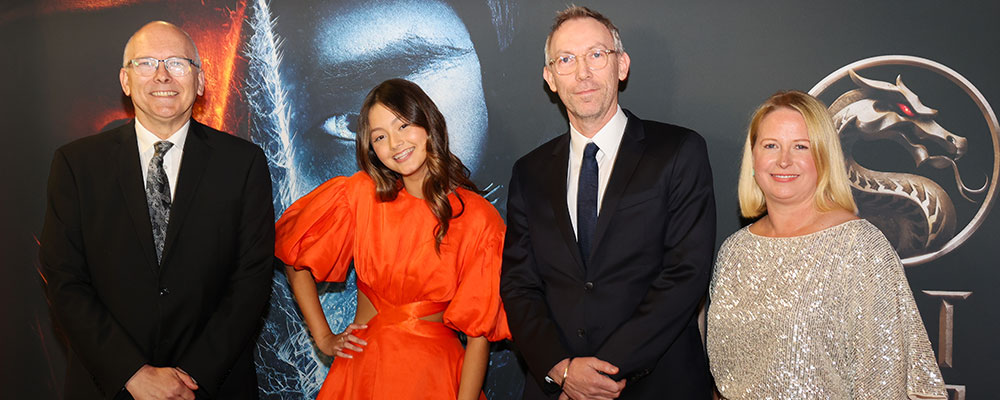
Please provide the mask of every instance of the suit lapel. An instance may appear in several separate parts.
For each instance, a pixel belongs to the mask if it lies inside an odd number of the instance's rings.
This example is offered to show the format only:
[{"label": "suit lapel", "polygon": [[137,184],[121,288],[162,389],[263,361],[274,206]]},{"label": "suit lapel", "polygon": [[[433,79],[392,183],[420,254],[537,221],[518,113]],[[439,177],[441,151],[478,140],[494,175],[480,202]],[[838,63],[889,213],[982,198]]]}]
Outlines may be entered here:
[{"label": "suit lapel", "polygon": [[119,141],[117,169],[117,177],[125,202],[126,207],[132,221],[136,236],[141,246],[147,262],[151,269],[155,271],[157,265],[152,235],[152,230],[144,186],[144,180],[141,174],[141,170],[134,121],[118,129],[118,137]]},{"label": "suit lapel", "polygon": [[196,121],[192,120],[186,140],[177,181],[177,186],[171,206],[169,223],[167,229],[162,259],[162,265],[166,265],[175,242],[192,203],[199,184],[203,176],[211,151],[206,142],[206,134],[202,125]]},{"label": "suit lapel", "polygon": [[619,203],[632,175],[642,156],[644,149],[641,142],[644,137],[644,132],[641,121],[629,112],[625,110],[628,120],[611,175],[605,191],[595,230],[595,235],[592,247],[591,258],[600,248],[601,240],[616,212]]},{"label": "suit lapel", "polygon": [[569,133],[563,135],[552,154],[551,163],[548,167],[546,180],[549,194],[549,198],[558,228],[578,269],[582,273],[585,269],[573,229],[568,209],[566,184],[567,180],[569,147]]}]

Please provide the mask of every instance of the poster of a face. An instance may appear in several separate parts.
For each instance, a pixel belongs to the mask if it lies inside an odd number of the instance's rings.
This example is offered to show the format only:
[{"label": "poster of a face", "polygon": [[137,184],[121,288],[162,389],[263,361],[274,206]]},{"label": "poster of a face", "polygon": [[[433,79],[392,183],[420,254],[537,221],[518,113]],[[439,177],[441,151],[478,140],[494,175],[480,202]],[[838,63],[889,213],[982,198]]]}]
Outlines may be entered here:
[{"label": "poster of a face", "polygon": [[[516,5],[502,0],[483,0],[460,5],[438,0],[279,2],[256,0],[225,0],[196,3],[144,1],[85,4],[58,0],[41,5],[27,5],[8,13],[0,13],[0,24],[24,18],[77,18],[79,26],[101,27],[108,18],[118,21],[117,28],[95,29],[87,44],[59,41],[72,49],[52,49],[64,58],[67,50],[86,52],[100,46],[101,61],[92,63],[111,79],[116,79],[123,46],[130,33],[149,20],[162,19],[175,23],[189,33],[198,46],[207,80],[206,95],[195,104],[195,119],[252,141],[264,148],[272,174],[276,218],[290,204],[326,180],[358,171],[354,141],[361,102],[372,87],[389,78],[404,78],[419,84],[446,117],[451,151],[465,163],[479,187],[487,189],[487,199],[502,207],[497,178],[483,173],[482,160],[489,136],[489,117],[478,48],[497,53],[512,32],[507,9]],[[272,287],[271,303],[263,322],[255,354],[261,398],[290,399],[315,397],[333,361],[315,348],[284,276],[278,268]],[[68,99],[66,108],[53,101],[53,107],[79,111],[53,119],[61,131],[84,136],[125,123],[131,118],[128,101],[117,86],[78,79],[73,83],[90,94],[88,99]],[[508,344],[495,344],[484,390],[493,400],[519,396],[524,376]],[[337,333],[353,320],[357,294],[352,271],[346,283],[322,285],[321,300],[332,329]],[[475,35],[464,18],[479,21]]]},{"label": "poster of a face", "polygon": [[[427,92],[446,118],[451,149],[477,177],[487,139],[489,122],[479,57],[466,25],[449,3],[436,0],[409,0],[373,2],[352,0],[303,5],[254,2],[248,10],[246,57],[249,67],[243,89],[249,107],[251,139],[262,146],[268,155],[275,188],[275,210],[279,212],[310,190],[334,176],[351,174],[356,171],[355,142],[358,112],[369,89],[388,78],[401,77],[415,82]],[[276,278],[271,305],[257,349],[263,395],[279,397],[292,393],[316,394],[327,371],[330,360],[314,349],[282,275]],[[335,333],[352,322],[357,293],[353,273],[345,285],[326,285],[320,299]],[[521,374],[511,351],[495,351],[491,359],[491,372],[485,391],[493,398],[513,398],[519,394]]]},{"label": "poster of a face", "polygon": [[[186,30],[197,44],[207,82],[205,94],[195,102],[194,119],[260,145],[268,157],[276,216],[323,181],[357,171],[355,140],[361,103],[370,89],[388,78],[404,78],[419,84],[439,107],[447,122],[451,149],[470,170],[472,178],[503,216],[510,168],[524,154],[567,130],[566,110],[542,78],[544,38],[562,1],[484,0],[203,0],[191,2],[155,0],[50,0],[7,2],[0,10],[0,45],[8,57],[1,63],[5,140],[0,168],[9,174],[0,196],[5,227],[0,246],[5,261],[7,306],[0,309],[5,329],[0,354],[10,367],[1,374],[18,398],[62,398],[68,345],[46,302],[38,258],[38,237],[45,212],[45,184],[53,151],[63,144],[128,122],[134,113],[117,80],[126,39],[151,20],[167,20]],[[861,189],[881,196],[860,202],[861,214],[882,229],[904,260],[906,274],[953,399],[988,388],[1000,348],[994,345],[1000,298],[997,290],[995,198],[1000,174],[1000,129],[995,118],[1000,82],[995,72],[999,56],[990,51],[1000,42],[999,3],[919,1],[904,7],[885,2],[776,2],[765,9],[752,2],[622,2],[597,0],[587,4],[615,21],[632,62],[619,98],[622,107],[645,119],[677,124],[697,131],[706,139],[714,181],[718,221],[716,246],[747,222],[739,219],[736,186],[739,156],[751,112],[764,98],[780,89],[812,89],[835,113],[845,109],[842,95],[871,106],[840,120],[845,155],[867,170],[892,174],[855,174]],[[261,397],[269,399],[314,399],[333,361],[316,350],[280,267],[276,266],[269,309],[263,319],[255,353]],[[484,389],[489,399],[518,399],[525,376],[509,342],[494,344]],[[357,291],[353,272],[344,283],[320,284],[321,302],[333,332],[341,331],[354,317]],[[851,80],[848,69],[863,79]],[[880,121],[862,126],[855,121]]]},{"label": "poster of a face", "polygon": [[287,175],[274,183],[286,187],[286,198],[275,199],[286,203],[333,176],[350,174],[357,170],[354,153],[354,142],[358,111],[367,92],[385,79],[400,77],[413,81],[425,90],[446,117],[451,149],[475,175],[488,133],[488,117],[478,56],[465,24],[447,3],[434,0],[418,0],[370,2],[349,0],[305,5],[254,3],[248,11],[250,40],[246,49],[246,57],[250,66],[244,91],[251,107],[251,136],[287,163],[280,166]]}]

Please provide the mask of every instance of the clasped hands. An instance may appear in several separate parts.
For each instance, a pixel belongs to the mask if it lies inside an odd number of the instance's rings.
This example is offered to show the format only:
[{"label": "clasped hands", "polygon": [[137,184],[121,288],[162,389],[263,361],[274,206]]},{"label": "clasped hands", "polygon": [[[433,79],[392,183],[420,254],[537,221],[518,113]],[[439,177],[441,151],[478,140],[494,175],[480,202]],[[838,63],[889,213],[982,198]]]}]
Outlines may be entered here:
[{"label": "clasped hands", "polygon": [[355,352],[363,352],[362,346],[368,345],[366,341],[352,334],[353,331],[367,328],[367,324],[360,324],[352,323],[340,334],[330,334],[316,339],[316,345],[325,355],[348,358],[353,358],[353,356],[343,350],[349,350]]},{"label": "clasped hands", "polygon": [[191,400],[195,399],[194,391],[198,389],[196,381],[180,368],[172,367],[155,367],[145,364],[126,382],[125,388],[136,400],[151,399],[176,399]]},{"label": "clasped hands", "polygon": [[[618,367],[595,357],[578,357],[580,358],[565,359],[556,364],[549,372],[549,376],[555,378],[561,381],[562,393],[558,396],[560,400],[585,400],[589,399],[608,400],[619,397],[626,384],[626,379],[616,381],[608,377],[619,372]],[[560,380],[564,373],[566,377],[565,381]]]}]

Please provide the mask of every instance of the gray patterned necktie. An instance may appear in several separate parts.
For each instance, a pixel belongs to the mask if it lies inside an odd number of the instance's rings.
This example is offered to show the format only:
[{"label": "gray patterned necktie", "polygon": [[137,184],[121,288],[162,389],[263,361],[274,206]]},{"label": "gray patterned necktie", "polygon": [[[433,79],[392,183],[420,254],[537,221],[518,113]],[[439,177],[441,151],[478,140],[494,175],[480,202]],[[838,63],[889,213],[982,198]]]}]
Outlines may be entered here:
[{"label": "gray patterned necktie", "polygon": [[149,164],[146,179],[146,195],[158,264],[160,263],[164,246],[165,236],[169,219],[169,214],[171,203],[171,198],[169,182],[163,167],[163,156],[174,144],[165,140],[154,143],[155,152]]}]

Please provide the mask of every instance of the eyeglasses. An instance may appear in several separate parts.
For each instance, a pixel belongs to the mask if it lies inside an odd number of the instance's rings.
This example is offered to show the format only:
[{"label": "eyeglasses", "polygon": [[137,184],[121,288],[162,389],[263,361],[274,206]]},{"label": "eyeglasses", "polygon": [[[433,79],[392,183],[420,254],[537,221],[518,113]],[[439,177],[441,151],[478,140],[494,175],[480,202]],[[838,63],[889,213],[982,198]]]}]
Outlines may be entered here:
[{"label": "eyeglasses", "polygon": [[201,67],[191,59],[182,57],[171,57],[164,60],[149,57],[131,59],[123,67],[125,68],[130,67],[141,76],[146,77],[153,76],[158,68],[161,61],[164,65],[166,70],[171,76],[177,77],[186,76],[192,69],[192,65],[195,69]]},{"label": "eyeglasses", "polygon": [[615,50],[605,49],[596,49],[580,55],[564,54],[548,60],[547,65],[553,66],[557,74],[562,75],[567,75],[573,73],[577,70],[577,58],[582,56],[589,70],[600,70],[608,65],[609,55],[617,53]]}]

